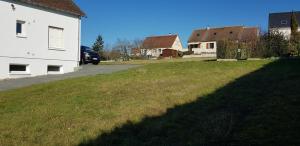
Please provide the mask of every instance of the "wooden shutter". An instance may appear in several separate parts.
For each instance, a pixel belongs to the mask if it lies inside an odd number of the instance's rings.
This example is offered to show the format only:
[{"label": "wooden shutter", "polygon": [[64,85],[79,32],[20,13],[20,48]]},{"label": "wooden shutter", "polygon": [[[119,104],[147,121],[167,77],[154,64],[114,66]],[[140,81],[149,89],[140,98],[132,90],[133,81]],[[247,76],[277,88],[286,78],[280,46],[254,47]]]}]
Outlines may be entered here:
[{"label": "wooden shutter", "polygon": [[49,43],[48,41],[49,45],[49,48],[59,49],[63,49],[64,47],[64,42],[63,29],[61,28],[49,27]]}]

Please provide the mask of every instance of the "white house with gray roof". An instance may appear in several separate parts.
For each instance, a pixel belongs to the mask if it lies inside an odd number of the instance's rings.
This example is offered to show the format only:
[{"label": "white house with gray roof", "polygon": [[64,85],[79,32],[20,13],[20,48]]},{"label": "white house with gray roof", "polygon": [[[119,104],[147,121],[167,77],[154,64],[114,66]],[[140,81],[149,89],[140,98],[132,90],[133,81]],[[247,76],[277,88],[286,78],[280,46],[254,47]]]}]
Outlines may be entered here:
[{"label": "white house with gray roof", "polygon": [[80,55],[81,29],[81,18],[85,15],[75,3],[71,0],[0,0],[0,20],[1,18],[0,37],[1,44],[0,51],[0,79],[28,77],[52,74],[60,74],[72,72],[79,66]]},{"label": "white house with gray roof", "polygon": [[[299,11],[297,12],[289,12],[273,13],[269,14],[269,31],[275,31],[275,30],[281,33],[288,39],[290,38],[291,32],[291,20],[293,13],[295,13],[298,21],[299,26],[300,25],[300,13]],[[300,31],[300,27],[298,29],[298,31]]]}]

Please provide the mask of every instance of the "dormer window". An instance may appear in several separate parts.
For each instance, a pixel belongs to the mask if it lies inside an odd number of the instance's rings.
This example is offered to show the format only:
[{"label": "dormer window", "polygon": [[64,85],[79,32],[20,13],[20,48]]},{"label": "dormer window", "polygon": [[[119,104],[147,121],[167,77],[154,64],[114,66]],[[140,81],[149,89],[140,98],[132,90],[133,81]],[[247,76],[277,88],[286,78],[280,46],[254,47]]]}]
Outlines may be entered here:
[{"label": "dormer window", "polygon": [[286,20],[281,20],[281,25],[287,25],[288,21]]}]

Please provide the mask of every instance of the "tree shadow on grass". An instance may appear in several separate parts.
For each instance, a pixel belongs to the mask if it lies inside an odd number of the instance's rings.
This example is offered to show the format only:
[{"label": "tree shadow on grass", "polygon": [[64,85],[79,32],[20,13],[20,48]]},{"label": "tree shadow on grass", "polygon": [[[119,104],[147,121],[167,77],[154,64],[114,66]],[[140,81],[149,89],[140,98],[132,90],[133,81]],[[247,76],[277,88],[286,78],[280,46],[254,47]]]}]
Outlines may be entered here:
[{"label": "tree shadow on grass", "polygon": [[213,93],[204,97],[200,97],[196,102],[178,106],[168,110],[167,113],[158,117],[148,117],[136,124],[129,122],[109,133],[102,134],[98,138],[83,142],[79,145],[83,146],[94,145],[126,145],[131,146],[136,145],[163,146],[208,145],[300,145],[300,64],[300,60],[278,60],[267,65],[263,68],[238,79]]}]

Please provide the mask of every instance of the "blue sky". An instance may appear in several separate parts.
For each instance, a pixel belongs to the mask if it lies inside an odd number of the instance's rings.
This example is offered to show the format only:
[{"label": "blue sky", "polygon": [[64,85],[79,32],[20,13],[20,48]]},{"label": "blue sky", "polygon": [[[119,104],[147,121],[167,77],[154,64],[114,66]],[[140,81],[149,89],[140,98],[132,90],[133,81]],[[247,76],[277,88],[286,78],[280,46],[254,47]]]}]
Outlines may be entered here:
[{"label": "blue sky", "polygon": [[118,38],[130,40],[137,39],[142,39],[147,36],[160,35],[165,35],[171,33],[180,35],[182,42],[185,47],[190,34],[195,29],[210,27],[217,27],[237,25],[251,26],[255,26],[259,27],[263,30],[267,30],[268,22],[268,16],[269,12],[278,12],[296,10],[300,10],[300,0],[74,0],[87,15],[87,18],[83,18],[82,25],[82,44],[84,45],[91,46],[95,40],[98,33],[102,35],[106,44],[112,45]]}]

